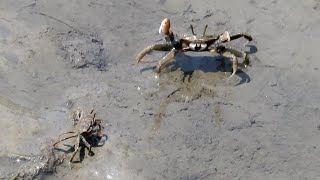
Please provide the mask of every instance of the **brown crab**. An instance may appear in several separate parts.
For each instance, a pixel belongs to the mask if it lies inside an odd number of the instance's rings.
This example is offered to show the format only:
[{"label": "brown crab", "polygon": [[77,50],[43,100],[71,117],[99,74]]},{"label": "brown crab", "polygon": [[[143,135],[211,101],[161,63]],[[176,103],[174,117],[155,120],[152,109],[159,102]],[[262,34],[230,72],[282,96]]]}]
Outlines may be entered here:
[{"label": "brown crab", "polygon": [[246,53],[239,50],[234,49],[230,47],[226,47],[220,44],[230,41],[243,37],[249,41],[251,41],[252,37],[245,33],[240,33],[230,36],[228,31],[226,31],[222,34],[216,36],[212,35],[206,35],[206,31],[208,26],[206,25],[202,35],[196,36],[192,25],[190,25],[192,31],[192,35],[175,35],[170,29],[170,18],[165,18],[162,22],[159,29],[159,33],[164,35],[167,42],[166,43],[156,44],[147,47],[141,52],[136,56],[137,63],[141,62],[142,58],[147,54],[154,50],[163,51],[171,51],[160,60],[154,70],[158,73],[172,61],[177,53],[185,51],[194,51],[199,52],[204,51],[208,51],[212,53],[217,53],[225,57],[229,58],[232,62],[232,67],[233,71],[230,77],[231,77],[237,72],[238,68],[238,63],[236,58],[239,57],[243,59],[243,66],[246,67],[249,65],[249,59]]},{"label": "brown crab", "polygon": [[77,110],[72,113],[72,119],[74,123],[74,127],[73,131],[70,131],[63,134],[58,137],[69,134],[68,136],[60,139],[52,145],[55,146],[62,141],[72,138],[76,137],[76,141],[74,145],[74,151],[71,158],[70,157],[70,161],[71,163],[78,150],[81,142],[83,142],[85,146],[89,149],[89,155],[93,155],[93,151],[92,153],[91,148],[92,147],[88,142],[86,138],[88,138],[94,136],[102,137],[102,131],[103,127],[101,125],[101,120],[96,119],[96,112],[95,114],[93,109],[86,115],[84,115],[83,111],[79,110]]}]

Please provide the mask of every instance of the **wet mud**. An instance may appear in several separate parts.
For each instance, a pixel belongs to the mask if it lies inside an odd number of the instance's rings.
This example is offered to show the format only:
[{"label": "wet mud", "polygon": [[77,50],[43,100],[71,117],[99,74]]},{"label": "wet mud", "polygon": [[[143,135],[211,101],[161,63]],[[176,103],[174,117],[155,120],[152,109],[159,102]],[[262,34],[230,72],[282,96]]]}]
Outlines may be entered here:
[{"label": "wet mud", "polygon": [[[21,172],[48,161],[40,155],[47,154],[42,148],[47,139],[56,140],[60,134],[72,129],[73,125],[68,114],[78,108],[89,110],[94,108],[104,127],[105,140],[93,148],[94,156],[89,156],[86,148],[82,148],[77,156],[78,163],[74,163],[72,170],[64,163],[40,167],[47,172],[29,171],[29,177],[41,179],[233,179],[318,179],[320,170],[318,158],[320,154],[319,131],[320,88],[318,43],[320,35],[320,21],[319,0],[297,1],[258,1],[254,0],[232,1],[161,1],[131,0],[117,1],[87,0],[71,1],[31,0],[19,1],[1,0],[0,8],[0,178],[5,179],[21,168]],[[253,36],[251,43],[241,39],[226,43],[226,45],[247,52],[250,58],[250,64],[248,68],[240,67],[243,60],[239,59],[239,71],[231,79],[231,61],[225,58],[205,52],[197,53],[187,52],[177,55],[171,65],[158,75],[151,69],[166,52],[153,52],[143,58],[151,63],[135,64],[135,56],[145,47],[155,43],[165,42],[163,36],[158,34],[159,24],[166,17],[170,18],[173,33],[191,34],[190,23],[194,26],[196,33],[202,32],[204,27],[208,24],[207,34],[220,34],[228,30],[231,34],[245,32]],[[57,154],[64,155],[63,159],[70,159],[73,141],[64,142]],[[23,154],[27,158],[13,158],[11,154]]]}]

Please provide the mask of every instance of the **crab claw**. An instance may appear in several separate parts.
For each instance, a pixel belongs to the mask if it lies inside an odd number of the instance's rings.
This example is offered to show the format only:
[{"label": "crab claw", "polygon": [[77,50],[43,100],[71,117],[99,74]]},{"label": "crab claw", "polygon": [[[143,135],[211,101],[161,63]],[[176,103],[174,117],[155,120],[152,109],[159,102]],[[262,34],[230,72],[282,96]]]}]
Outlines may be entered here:
[{"label": "crab claw", "polygon": [[159,28],[159,34],[163,34],[162,33],[167,35],[169,33],[170,29],[170,19],[169,18],[165,18],[161,23],[160,27]]},{"label": "crab claw", "polygon": [[230,37],[230,35],[228,31],[225,31],[221,36],[220,34],[220,38],[219,36],[221,42],[227,42],[231,40]]}]

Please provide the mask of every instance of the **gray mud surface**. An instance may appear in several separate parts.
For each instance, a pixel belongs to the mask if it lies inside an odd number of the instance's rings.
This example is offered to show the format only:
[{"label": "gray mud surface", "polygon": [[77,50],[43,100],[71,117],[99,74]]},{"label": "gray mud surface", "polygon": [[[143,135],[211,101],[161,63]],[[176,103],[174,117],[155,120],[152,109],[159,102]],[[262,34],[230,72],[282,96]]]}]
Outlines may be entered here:
[{"label": "gray mud surface", "polygon": [[[50,179],[179,179],[185,180],[202,179],[320,179],[320,69],[320,0],[268,0],[262,1],[254,0],[228,1],[220,0],[186,1],[112,0],[0,0],[0,177],[4,178],[25,162],[15,162],[7,156],[13,153],[30,155],[40,153],[40,147],[48,140],[56,139],[61,134],[71,129],[73,124],[68,115],[76,108],[95,109],[98,117],[102,119],[108,139],[103,146],[93,148],[95,156],[84,155],[82,163],[76,163],[72,169],[58,166],[55,174],[41,178]],[[232,78],[228,79],[230,72],[230,62],[226,61],[226,68],[221,68],[221,57],[207,53],[187,53],[178,55],[172,65],[158,77],[150,68],[156,64],[135,64],[135,56],[145,47],[154,43],[164,42],[164,38],[157,33],[160,23],[166,17],[170,17],[174,33],[192,34],[188,25],[194,24],[196,32],[202,32],[204,25],[208,24],[208,34],[220,34],[226,30],[232,33],[247,32],[255,39],[248,44],[242,39],[230,42],[230,46],[249,52],[252,64],[247,68],[243,68]],[[155,52],[144,58],[150,61],[161,58],[165,53]]]}]

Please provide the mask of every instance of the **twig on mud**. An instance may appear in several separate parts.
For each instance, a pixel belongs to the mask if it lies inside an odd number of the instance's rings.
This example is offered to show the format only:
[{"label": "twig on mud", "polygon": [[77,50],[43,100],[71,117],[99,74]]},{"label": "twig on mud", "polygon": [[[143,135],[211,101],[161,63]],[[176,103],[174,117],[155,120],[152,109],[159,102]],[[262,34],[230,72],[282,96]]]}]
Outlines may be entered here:
[{"label": "twig on mud", "polygon": [[196,12],[192,10],[192,6],[190,3],[186,10],[183,11],[182,15],[185,15],[189,13],[191,14],[192,13],[196,13]]},{"label": "twig on mud", "polygon": [[167,95],[167,99],[168,99],[173,95],[178,92],[181,91],[182,87],[180,87],[178,88],[170,93],[171,94]]},{"label": "twig on mud", "polygon": [[204,18],[208,18],[212,16],[213,14],[214,16],[214,12],[210,10],[207,10],[203,18],[206,19]]},{"label": "twig on mud", "polygon": [[31,13],[34,14],[38,14],[49,18],[61,23],[75,30],[77,30],[77,29],[63,21],[49,15],[43,13],[35,12]]}]

